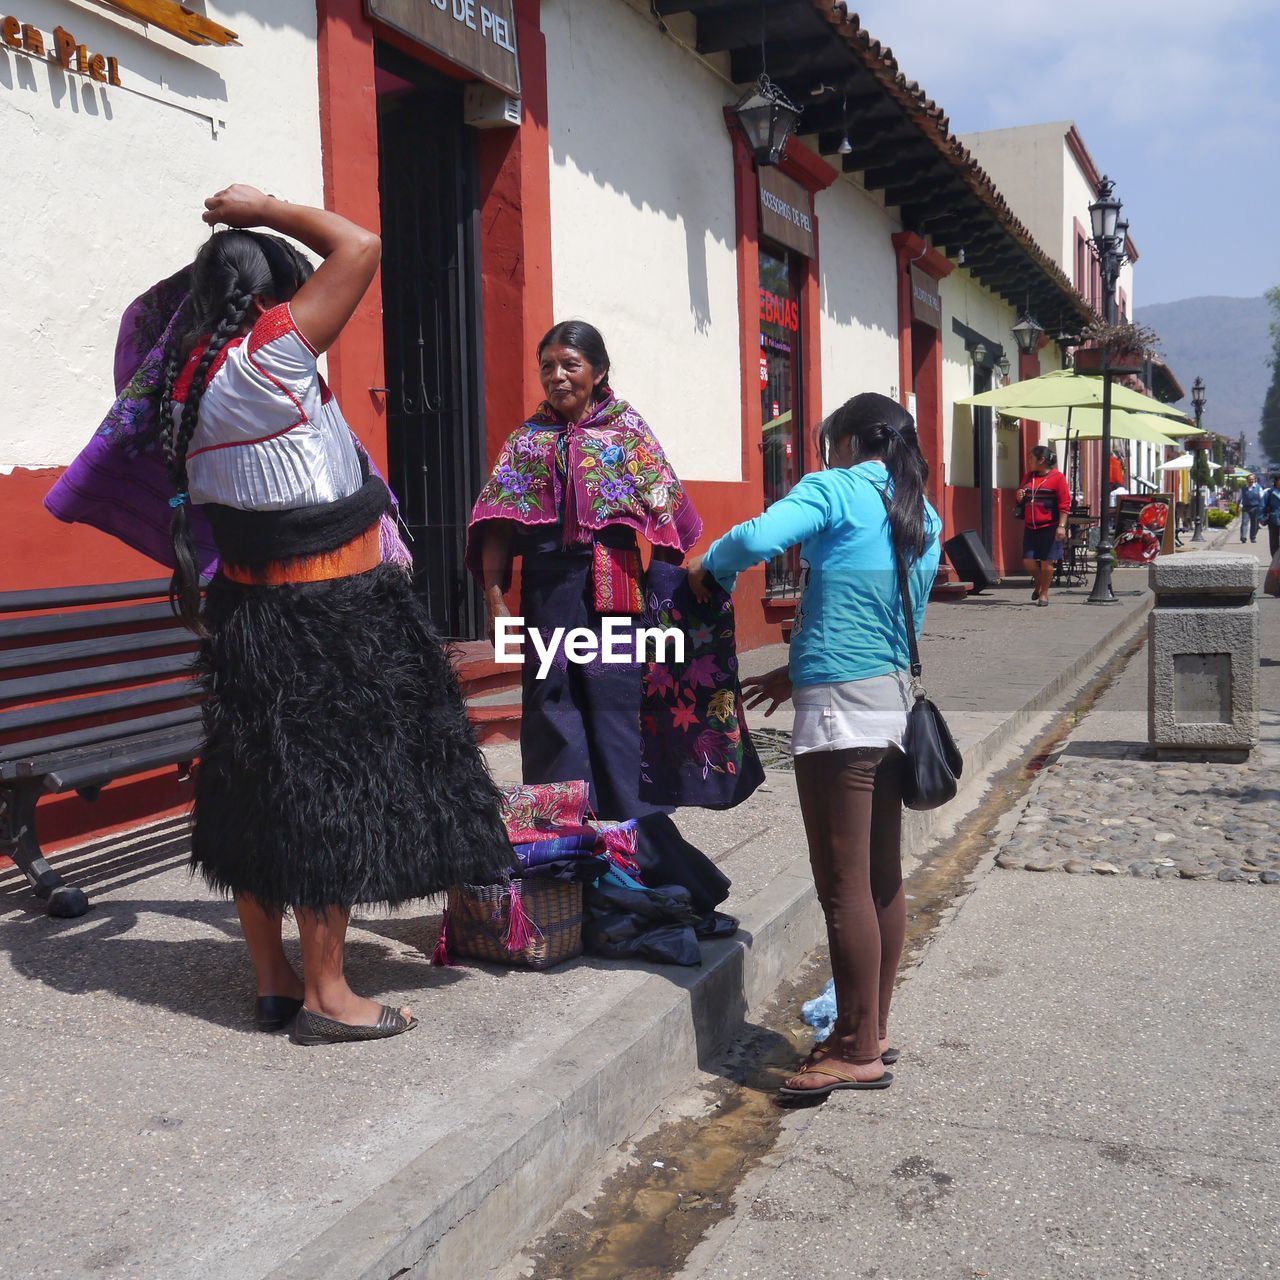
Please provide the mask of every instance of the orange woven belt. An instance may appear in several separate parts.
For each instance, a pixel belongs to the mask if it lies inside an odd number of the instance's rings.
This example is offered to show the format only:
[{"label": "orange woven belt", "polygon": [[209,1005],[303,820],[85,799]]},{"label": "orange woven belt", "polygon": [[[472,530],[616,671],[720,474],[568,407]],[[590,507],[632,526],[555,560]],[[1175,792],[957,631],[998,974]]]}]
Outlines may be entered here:
[{"label": "orange woven belt", "polygon": [[381,562],[381,545],[380,524],[376,523],[350,542],[330,552],[271,562],[254,569],[225,563],[221,567],[222,576],[241,585],[273,586],[319,582],[354,576],[377,567]]}]

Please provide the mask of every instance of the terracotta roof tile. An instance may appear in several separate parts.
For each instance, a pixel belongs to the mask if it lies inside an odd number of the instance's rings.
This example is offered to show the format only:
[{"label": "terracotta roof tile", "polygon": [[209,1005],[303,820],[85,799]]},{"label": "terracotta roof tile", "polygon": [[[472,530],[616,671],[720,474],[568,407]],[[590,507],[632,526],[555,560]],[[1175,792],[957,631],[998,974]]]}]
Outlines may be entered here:
[{"label": "terracotta roof tile", "polygon": [[850,14],[844,0],[811,0],[814,6],[877,81],[882,84],[961,177],[967,187],[1065,296],[1082,319],[1094,314],[1063,270],[1041,247],[1015,214],[992,180],[950,129],[949,118],[940,106],[925,94],[918,82],[906,79],[892,51],[863,28],[857,13]]}]

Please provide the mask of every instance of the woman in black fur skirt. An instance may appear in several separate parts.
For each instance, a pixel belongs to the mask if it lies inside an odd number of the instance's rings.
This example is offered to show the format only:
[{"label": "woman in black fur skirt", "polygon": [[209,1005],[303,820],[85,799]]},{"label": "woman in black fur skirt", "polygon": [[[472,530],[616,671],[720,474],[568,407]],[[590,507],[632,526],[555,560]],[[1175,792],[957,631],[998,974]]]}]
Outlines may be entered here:
[{"label": "woman in black fur skirt", "polygon": [[[460,883],[498,880],[510,857],[491,779],[471,733],[451,665],[414,592],[385,484],[371,469],[316,368],[316,357],[333,343],[374,278],[381,252],[378,237],[328,211],[292,205],[238,184],[206,200],[205,223],[229,225],[204,244],[193,267],[187,318],[171,337],[160,402],[160,439],[173,483],[174,601],[183,619],[200,632],[207,741],[197,776],[192,861],[212,887],[233,893],[256,973],[259,1027],[274,1031],[292,1022],[299,1043],[378,1039],[416,1026],[412,1015],[354,995],[342,974],[347,914],[354,905],[398,905]],[[221,560],[202,613],[189,505],[206,516]],[[281,947],[282,912],[292,908],[301,934],[303,974],[299,979]],[[287,241],[252,229],[261,226],[295,238],[325,259],[316,271]]]}]

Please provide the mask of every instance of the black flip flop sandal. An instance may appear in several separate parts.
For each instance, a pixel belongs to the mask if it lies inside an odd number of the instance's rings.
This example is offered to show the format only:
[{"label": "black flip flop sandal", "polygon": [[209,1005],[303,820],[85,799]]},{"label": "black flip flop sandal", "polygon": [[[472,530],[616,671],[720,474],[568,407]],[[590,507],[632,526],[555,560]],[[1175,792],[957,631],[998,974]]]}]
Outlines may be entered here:
[{"label": "black flip flop sandal", "polygon": [[407,1019],[396,1009],[383,1004],[377,1024],[359,1025],[347,1024],[324,1017],[304,1008],[298,1013],[291,1038],[294,1044],[308,1046],[378,1040],[397,1036],[419,1025],[415,1016]]},{"label": "black flip flop sandal", "polygon": [[[816,1055],[822,1051],[823,1046],[820,1044],[815,1046],[808,1056],[801,1062],[799,1071],[804,1072],[816,1066],[822,1059]],[[882,1063],[886,1066],[891,1066],[899,1060],[900,1050],[894,1047],[888,1047],[881,1056]]]},{"label": "black flip flop sandal", "polygon": [[796,1075],[816,1074],[831,1077],[835,1083],[810,1089],[781,1086],[778,1091],[779,1095],[788,1100],[823,1098],[834,1092],[843,1090],[858,1091],[883,1090],[888,1088],[893,1080],[893,1075],[887,1071],[880,1077],[874,1080],[862,1081],[831,1068],[819,1064]]},{"label": "black flip flop sandal", "polygon": [[271,1033],[282,1031],[293,1021],[302,1007],[303,1003],[302,999],[280,996],[257,997],[255,1013],[256,1026],[259,1031]]}]

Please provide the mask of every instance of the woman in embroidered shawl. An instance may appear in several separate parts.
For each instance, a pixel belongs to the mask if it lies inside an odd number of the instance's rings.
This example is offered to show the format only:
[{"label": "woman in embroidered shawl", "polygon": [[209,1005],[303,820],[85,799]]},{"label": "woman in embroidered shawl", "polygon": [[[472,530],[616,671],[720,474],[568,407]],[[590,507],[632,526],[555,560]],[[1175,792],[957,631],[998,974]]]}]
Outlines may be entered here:
[{"label": "woman in embroidered shawl", "polygon": [[[610,390],[610,359],[601,334],[588,323],[573,321],[556,324],[541,340],[537,352],[545,402],[507,440],[472,512],[466,562],[483,584],[491,631],[496,619],[511,614],[504,597],[511,584],[513,558],[521,556],[520,611],[527,632],[537,629],[548,647],[555,629],[589,628],[600,640],[603,618],[634,618],[643,608],[638,535],[650,543],[653,557],[679,564],[701,534],[702,521],[641,414]],[[639,799],[641,663],[569,662],[560,646],[543,678],[530,640],[526,637],[520,746],[526,784],[586,779],[594,812],[604,820],[638,819],[638,858],[646,884],[686,886],[705,933],[726,932],[733,923],[713,909],[728,896],[729,881],[704,854],[683,840],[667,812]],[[630,635],[615,642],[615,652],[635,653]]]}]

